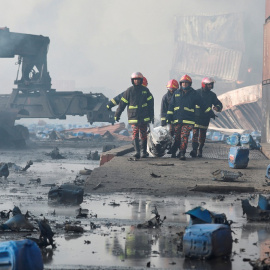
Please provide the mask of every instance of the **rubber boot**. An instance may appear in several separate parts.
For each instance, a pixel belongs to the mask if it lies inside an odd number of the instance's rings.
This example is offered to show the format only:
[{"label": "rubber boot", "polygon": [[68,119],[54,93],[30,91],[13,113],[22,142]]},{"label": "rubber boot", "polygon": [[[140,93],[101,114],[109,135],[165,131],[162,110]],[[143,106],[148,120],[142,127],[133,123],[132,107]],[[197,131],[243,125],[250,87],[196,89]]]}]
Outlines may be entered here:
[{"label": "rubber boot", "polygon": [[198,142],[192,142],[192,146],[193,150],[190,152],[190,156],[194,158],[197,156],[197,152],[199,144]]},{"label": "rubber boot", "polygon": [[186,160],[185,153],[184,151],[180,151],[179,156],[179,160]]},{"label": "rubber boot", "polygon": [[142,149],[143,151],[142,158],[146,158],[150,155],[149,154],[147,151],[147,140],[143,140],[142,143]]},{"label": "rubber boot", "polygon": [[171,148],[171,158],[176,158],[176,154],[178,147],[179,144],[175,142],[174,142]]},{"label": "rubber boot", "polygon": [[202,152],[204,151],[202,151],[204,144],[200,144],[199,148],[198,157],[202,157]]},{"label": "rubber boot", "polygon": [[140,146],[139,137],[138,139],[134,139],[133,143],[135,151],[135,155],[132,157],[139,159],[140,157]]}]

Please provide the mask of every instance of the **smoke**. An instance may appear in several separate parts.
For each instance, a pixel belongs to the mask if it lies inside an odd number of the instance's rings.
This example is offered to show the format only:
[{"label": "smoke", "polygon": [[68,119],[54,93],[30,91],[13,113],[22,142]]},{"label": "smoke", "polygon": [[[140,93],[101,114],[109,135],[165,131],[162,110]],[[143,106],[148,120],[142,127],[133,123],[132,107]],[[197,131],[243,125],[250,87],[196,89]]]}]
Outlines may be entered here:
[{"label": "smoke", "polygon": [[[75,80],[77,88],[104,89],[104,94],[110,98],[123,91],[131,85],[130,76],[132,72],[139,71],[148,79],[148,86],[155,98],[155,116],[159,117],[160,104],[162,96],[166,93],[166,83],[170,79],[169,74],[174,53],[174,15],[199,15],[204,14],[211,15],[235,12],[243,12],[249,29],[249,41],[254,45],[254,67],[262,68],[262,49],[264,14],[264,1],[244,0],[233,1],[199,0],[94,0],[60,0],[56,1],[50,0],[27,0],[23,1],[15,0],[0,0],[1,7],[0,14],[1,22],[0,26],[7,26],[11,32],[16,32],[48,36],[51,40],[48,55],[48,69],[52,78],[52,83],[57,80]],[[16,76],[17,68],[14,64],[18,59],[0,59],[1,73],[1,84],[0,93],[10,93]]]}]

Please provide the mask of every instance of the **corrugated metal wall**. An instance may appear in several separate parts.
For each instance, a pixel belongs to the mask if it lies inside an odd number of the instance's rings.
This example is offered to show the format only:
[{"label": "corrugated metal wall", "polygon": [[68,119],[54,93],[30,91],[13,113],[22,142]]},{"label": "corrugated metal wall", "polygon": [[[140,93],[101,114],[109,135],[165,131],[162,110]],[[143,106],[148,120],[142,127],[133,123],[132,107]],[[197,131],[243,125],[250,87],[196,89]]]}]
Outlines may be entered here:
[{"label": "corrugated metal wall", "polygon": [[238,80],[240,66],[245,48],[243,32],[243,15],[238,13],[236,14],[226,14],[214,16],[181,16],[175,17],[175,53],[173,59],[171,74],[171,77],[179,77],[184,73],[195,74],[203,77],[207,76],[211,76],[221,80],[230,82]]}]

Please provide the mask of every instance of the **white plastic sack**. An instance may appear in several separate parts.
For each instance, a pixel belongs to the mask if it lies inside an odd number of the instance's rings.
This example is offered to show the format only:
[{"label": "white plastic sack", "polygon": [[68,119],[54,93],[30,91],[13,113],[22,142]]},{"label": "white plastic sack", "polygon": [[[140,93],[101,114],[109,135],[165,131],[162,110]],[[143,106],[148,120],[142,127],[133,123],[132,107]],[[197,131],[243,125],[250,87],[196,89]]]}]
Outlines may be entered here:
[{"label": "white plastic sack", "polygon": [[166,154],[165,152],[168,147],[173,143],[173,139],[166,127],[159,126],[150,130],[150,132],[148,135],[147,141],[147,145],[148,153],[155,157],[161,157],[165,155]]}]

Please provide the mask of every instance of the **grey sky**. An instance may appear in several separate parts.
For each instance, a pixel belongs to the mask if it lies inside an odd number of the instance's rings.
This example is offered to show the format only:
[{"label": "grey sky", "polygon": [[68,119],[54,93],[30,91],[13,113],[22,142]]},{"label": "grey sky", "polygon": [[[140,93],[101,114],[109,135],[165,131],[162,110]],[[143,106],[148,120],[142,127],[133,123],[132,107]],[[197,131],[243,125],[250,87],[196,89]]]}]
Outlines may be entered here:
[{"label": "grey sky", "polygon": [[[169,78],[174,46],[174,15],[219,14],[230,12],[244,12],[249,24],[254,28],[250,29],[250,34],[256,36],[249,38],[254,44],[254,57],[260,57],[262,48],[262,32],[264,20],[264,0],[178,0],[47,0],[0,0],[1,7],[0,12],[0,27],[8,26],[11,32],[18,32],[48,36],[51,41],[48,56],[48,69],[52,78],[52,84],[56,80],[76,80],[76,88],[104,88],[104,94],[110,98],[123,91],[130,86],[130,76],[133,71],[140,71],[148,79],[149,87],[155,98],[155,116],[159,117],[160,102],[163,95],[166,91],[166,84]],[[0,93],[10,93],[16,76],[17,66],[13,65],[17,59],[0,59],[0,66],[2,71],[0,75],[1,83]]]}]

